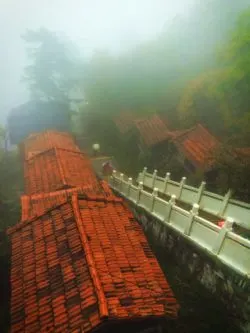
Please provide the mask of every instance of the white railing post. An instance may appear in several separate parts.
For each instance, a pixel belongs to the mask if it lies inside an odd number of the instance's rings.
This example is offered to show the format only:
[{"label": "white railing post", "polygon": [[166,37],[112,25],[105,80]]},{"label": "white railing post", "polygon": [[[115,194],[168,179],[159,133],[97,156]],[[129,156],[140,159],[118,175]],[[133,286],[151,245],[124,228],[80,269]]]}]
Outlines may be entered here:
[{"label": "white railing post", "polygon": [[201,181],[201,184],[198,190],[196,202],[198,204],[201,202],[202,196],[205,189],[206,183],[204,180],[202,183]]},{"label": "white railing post", "polygon": [[141,172],[142,178],[141,180],[144,184],[146,174],[147,172],[147,167],[144,167],[142,173]]},{"label": "white railing post", "polygon": [[120,173],[120,184],[119,188],[122,193],[122,187],[123,183],[124,175],[123,173]]},{"label": "white railing post", "polygon": [[112,185],[115,187],[115,186],[116,172],[117,174],[116,170],[113,170],[111,180]]},{"label": "white railing post", "polygon": [[152,194],[152,199],[150,212],[153,212],[154,205],[155,201],[155,199],[158,195],[158,188],[154,188]]},{"label": "white railing post", "polygon": [[170,179],[171,174],[169,173],[171,172],[167,172],[165,177],[164,182],[163,193],[166,193],[167,189],[167,186]]},{"label": "white railing post", "polygon": [[220,230],[218,235],[215,241],[214,247],[213,248],[213,252],[217,255],[218,255],[220,251],[227,234],[230,231],[232,231],[232,229],[234,221],[232,218],[228,217],[227,218],[224,224],[224,225]]},{"label": "white railing post", "polygon": [[128,198],[130,194],[130,190],[132,183],[132,178],[128,178],[128,185],[127,194]]},{"label": "white railing post", "polygon": [[136,202],[137,206],[139,204],[141,191],[143,190],[143,182],[139,182],[137,190],[137,195]]},{"label": "white railing post", "polygon": [[170,223],[170,218],[173,207],[176,203],[176,195],[172,195],[167,205],[167,209],[165,219],[164,217],[164,222],[166,222]]},{"label": "white railing post", "polygon": [[186,235],[190,235],[191,228],[194,220],[195,216],[198,216],[199,210],[199,205],[196,203],[194,203],[190,212],[189,219],[184,232]]},{"label": "white railing post", "polygon": [[182,198],[181,197],[182,192],[183,188],[184,184],[185,186],[186,181],[186,177],[182,177],[180,184],[178,196],[178,199]]},{"label": "white railing post", "polygon": [[230,199],[232,195],[232,192],[229,188],[229,190],[224,197],[222,204],[222,205],[219,212],[219,216],[223,216],[225,212]]},{"label": "white railing post", "polygon": [[157,170],[154,170],[152,177],[152,188],[156,187],[155,186],[155,183],[157,175]]}]

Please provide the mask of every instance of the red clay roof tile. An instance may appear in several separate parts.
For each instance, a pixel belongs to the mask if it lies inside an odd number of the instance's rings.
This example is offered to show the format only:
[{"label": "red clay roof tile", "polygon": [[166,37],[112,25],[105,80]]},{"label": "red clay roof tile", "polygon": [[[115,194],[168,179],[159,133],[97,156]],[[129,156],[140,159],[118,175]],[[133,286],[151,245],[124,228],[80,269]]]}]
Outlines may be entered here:
[{"label": "red clay roof tile", "polygon": [[58,191],[46,193],[40,193],[29,196],[30,195],[25,195],[21,196],[21,206],[22,210],[21,221],[28,221],[36,217],[40,216],[50,209],[59,205],[60,205],[72,197],[72,195],[76,193],[85,197],[89,199],[97,198],[101,199],[117,201],[122,201],[113,194],[111,190],[106,181],[100,181],[100,188],[101,190],[99,194],[94,193],[89,191],[89,187],[77,187]]},{"label": "red clay roof tile", "polygon": [[23,151],[24,155],[24,159],[28,159],[33,157],[35,155],[50,149],[53,148],[62,148],[68,150],[76,151],[80,152],[80,151],[73,139],[71,135],[65,132],[61,132],[53,130],[49,130],[44,132],[31,134],[29,137],[22,142]]},{"label": "red clay roof tile", "polygon": [[135,125],[139,132],[140,136],[140,137],[146,146],[151,147],[166,140],[170,138],[170,133],[167,127],[160,117],[159,116],[154,114],[154,115],[148,117],[144,119],[135,121]]},{"label": "red clay roof tile", "polygon": [[246,147],[242,148],[235,148],[234,150],[236,154],[237,155],[242,157],[246,157],[249,158],[250,156],[250,147]]},{"label": "red clay roof tile", "polygon": [[204,169],[209,169],[213,164],[213,160],[212,155],[215,150],[219,147],[220,143],[211,133],[200,124],[191,129],[183,132],[178,135],[175,135],[173,141],[178,149],[182,152],[182,154],[194,164],[194,166]]},{"label": "red clay roof tile", "polygon": [[53,148],[36,155],[28,160],[24,161],[24,170],[25,192],[29,195],[45,192],[51,192],[71,187],[85,187],[85,189],[94,190],[97,194],[100,190],[100,187],[96,177],[92,169],[90,160],[83,154],[79,152],[70,151],[62,149]]},{"label": "red clay roof tile", "polygon": [[107,323],[112,319],[121,319],[129,321],[134,318],[162,317],[166,316],[176,318],[178,306],[173,294],[155,257],[149,247],[145,236],[141,227],[121,201],[80,199],[74,194],[71,202],[66,202],[48,211],[42,216],[28,222],[23,222],[9,229],[12,250],[11,267],[11,283],[12,287],[11,306],[11,312],[12,332],[24,331],[30,332],[45,331],[49,326],[49,331],[57,333],[62,331],[71,332],[78,329],[88,332],[106,318]]},{"label": "red clay roof tile", "polygon": [[158,115],[154,114],[150,116],[141,116],[141,117],[130,112],[119,113],[119,115],[113,119],[117,127],[122,134],[126,134],[130,129],[135,128],[138,130],[140,138],[145,145],[149,147],[153,146],[156,144],[166,140],[166,139],[170,138],[170,133],[167,127],[165,122]]},{"label": "red clay roof tile", "polygon": [[131,112],[123,112],[118,115],[119,116],[114,117],[114,122],[120,132],[120,133],[124,134],[134,127],[134,122],[137,118],[138,120],[138,115],[136,115]]}]

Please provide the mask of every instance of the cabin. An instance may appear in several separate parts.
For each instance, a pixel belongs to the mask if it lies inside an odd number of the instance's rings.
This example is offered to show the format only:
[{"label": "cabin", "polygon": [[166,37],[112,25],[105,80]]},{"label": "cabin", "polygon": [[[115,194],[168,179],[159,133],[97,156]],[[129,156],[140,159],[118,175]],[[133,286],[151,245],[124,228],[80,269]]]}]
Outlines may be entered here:
[{"label": "cabin", "polygon": [[171,155],[171,160],[170,164],[180,164],[184,170],[187,175],[191,176],[197,175],[198,181],[201,176],[204,179],[209,182],[213,181],[217,175],[215,164],[214,154],[221,145],[220,141],[212,134],[201,124],[197,124],[197,125],[189,129],[181,131],[172,132],[171,146],[168,151]]},{"label": "cabin", "polygon": [[171,137],[170,132],[166,124],[159,115],[155,114],[145,116],[141,116],[135,115],[131,113],[125,113],[118,115],[114,120],[116,127],[123,139],[125,145],[130,151],[128,152],[131,156],[131,150],[134,156],[143,163],[146,163],[148,166],[155,167],[154,163],[157,161],[162,161],[166,156],[166,150],[168,147],[168,142]]}]

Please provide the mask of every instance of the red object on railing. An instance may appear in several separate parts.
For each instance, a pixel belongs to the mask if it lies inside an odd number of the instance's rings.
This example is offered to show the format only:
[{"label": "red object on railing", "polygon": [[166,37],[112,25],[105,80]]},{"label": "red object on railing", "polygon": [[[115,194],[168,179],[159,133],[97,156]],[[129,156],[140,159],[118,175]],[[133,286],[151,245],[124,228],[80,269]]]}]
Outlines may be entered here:
[{"label": "red object on railing", "polygon": [[218,226],[221,228],[224,226],[225,222],[224,220],[220,220],[219,222],[218,220]]}]

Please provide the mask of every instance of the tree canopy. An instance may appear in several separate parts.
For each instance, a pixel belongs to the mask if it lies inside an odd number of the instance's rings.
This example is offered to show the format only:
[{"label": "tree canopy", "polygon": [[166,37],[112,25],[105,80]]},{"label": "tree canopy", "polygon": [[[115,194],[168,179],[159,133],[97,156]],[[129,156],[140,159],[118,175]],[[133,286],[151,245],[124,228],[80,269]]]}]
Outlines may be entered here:
[{"label": "tree canopy", "polygon": [[63,36],[41,27],[38,31],[28,30],[26,32],[22,37],[28,46],[28,55],[31,63],[25,68],[24,79],[28,84],[31,92],[31,96],[35,99],[50,100],[63,101],[68,100],[70,91],[76,84],[81,73],[81,63],[76,49],[72,43]]}]

